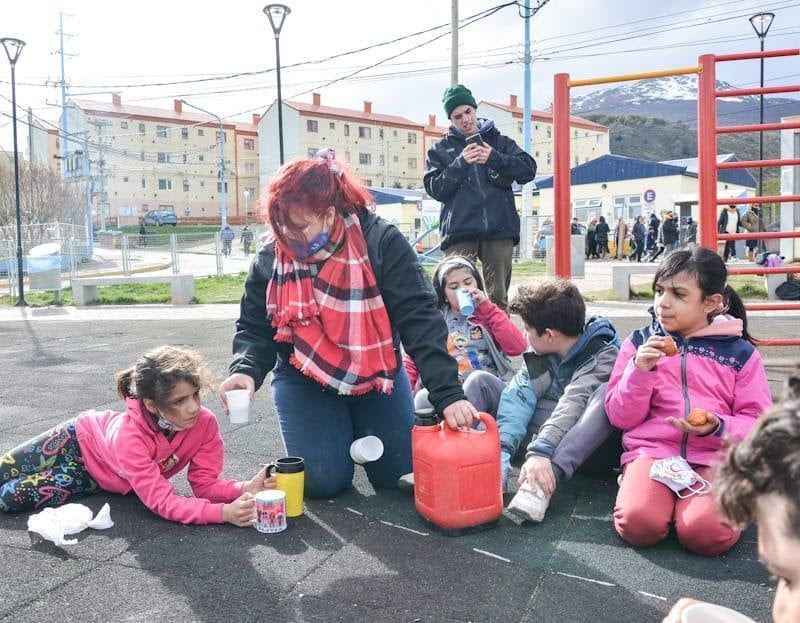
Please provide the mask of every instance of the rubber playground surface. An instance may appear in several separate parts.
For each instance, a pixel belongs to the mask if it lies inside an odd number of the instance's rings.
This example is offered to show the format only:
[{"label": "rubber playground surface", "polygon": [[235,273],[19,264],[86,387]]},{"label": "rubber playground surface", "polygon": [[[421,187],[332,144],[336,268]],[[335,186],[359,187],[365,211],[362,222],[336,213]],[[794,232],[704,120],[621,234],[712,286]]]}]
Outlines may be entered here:
[{"label": "rubber playground surface", "polygon": [[[675,600],[686,595],[730,606],[760,621],[768,621],[772,594],[768,576],[758,561],[754,530],[749,530],[728,554],[712,560],[685,553],[673,536],[651,549],[633,549],[616,536],[610,516],[617,488],[615,474],[580,476],[559,487],[542,524],[527,524],[506,512],[495,528],[459,537],[443,536],[420,518],[408,493],[372,490],[361,467],[357,467],[353,488],[332,500],[307,500],[305,515],[290,521],[287,531],[273,535],[231,526],[184,526],[157,518],[134,497],[100,493],[83,501],[95,512],[107,501],[115,527],[104,531],[87,530],[77,535],[78,544],[60,549],[29,534],[25,516],[0,516],[0,552],[6,570],[0,583],[0,621],[329,621],[410,622],[491,621],[570,622],[660,621]],[[113,373],[127,366],[139,352],[164,342],[192,347],[204,354],[220,379],[226,373],[234,322],[229,318],[199,318],[186,319],[58,320],[0,321],[0,446],[4,451],[87,408],[121,408],[113,387]],[[225,477],[250,478],[265,461],[284,455],[268,387],[259,392],[248,424],[235,426],[219,415],[226,446]],[[796,351],[767,349],[768,376],[776,392]],[[753,329],[794,336],[797,319],[791,317],[756,317]],[[612,318],[622,336],[645,322],[643,317]],[[210,396],[204,403],[221,415],[216,397]],[[190,492],[180,476],[173,482],[182,493]]]}]

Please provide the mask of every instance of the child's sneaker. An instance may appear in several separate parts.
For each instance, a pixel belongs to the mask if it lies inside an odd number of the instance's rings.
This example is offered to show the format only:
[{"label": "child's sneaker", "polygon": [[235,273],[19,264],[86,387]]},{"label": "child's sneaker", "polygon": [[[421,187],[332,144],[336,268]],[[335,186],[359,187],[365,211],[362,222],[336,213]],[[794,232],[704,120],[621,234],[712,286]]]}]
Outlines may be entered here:
[{"label": "child's sneaker", "polygon": [[550,496],[546,496],[538,485],[531,486],[526,480],[521,486],[517,493],[512,500],[508,507],[509,511],[525,520],[539,522],[543,520],[550,501]]}]

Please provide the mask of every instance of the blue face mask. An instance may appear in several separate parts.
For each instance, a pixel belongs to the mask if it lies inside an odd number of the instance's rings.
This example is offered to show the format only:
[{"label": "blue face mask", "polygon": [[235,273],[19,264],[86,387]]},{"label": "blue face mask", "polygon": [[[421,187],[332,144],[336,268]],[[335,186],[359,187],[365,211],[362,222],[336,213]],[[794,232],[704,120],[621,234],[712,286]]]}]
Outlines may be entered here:
[{"label": "blue face mask", "polygon": [[292,241],[291,243],[294,257],[299,260],[304,260],[314,255],[321,249],[327,245],[330,239],[330,232],[321,232],[308,241]]}]

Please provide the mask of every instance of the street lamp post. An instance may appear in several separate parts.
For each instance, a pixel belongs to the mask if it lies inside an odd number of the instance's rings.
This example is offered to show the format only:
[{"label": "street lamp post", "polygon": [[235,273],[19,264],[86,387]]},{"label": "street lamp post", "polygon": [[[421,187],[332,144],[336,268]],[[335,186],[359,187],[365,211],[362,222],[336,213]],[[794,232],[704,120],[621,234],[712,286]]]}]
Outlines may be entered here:
[{"label": "street lamp post", "polygon": [[248,224],[248,201],[250,197],[250,193],[249,190],[245,190],[243,193],[244,198],[245,202],[245,226],[249,225]]},{"label": "street lamp post", "polygon": [[2,38],[0,42],[3,46],[7,55],[11,69],[12,103],[13,144],[14,156],[15,188],[16,220],[17,246],[18,292],[18,298],[16,306],[21,307],[27,306],[24,296],[23,265],[21,230],[20,195],[18,152],[17,125],[17,110],[15,90],[15,65],[25,44],[23,40],[12,38]]},{"label": "street lamp post", "polygon": [[218,122],[220,127],[218,140],[219,144],[219,161],[220,195],[220,208],[221,228],[227,226],[227,195],[225,169],[225,160],[224,156],[225,136],[223,121],[221,117],[209,111],[190,103],[185,100],[180,100],[185,105],[205,113],[215,118]]},{"label": "street lamp post", "polygon": [[[762,12],[751,16],[749,20],[760,41],[760,50],[764,52],[764,44],[768,31],[775,16],[772,12]],[[764,96],[762,92],[759,96],[760,103],[759,108],[759,123],[764,124]],[[758,188],[758,197],[763,196],[763,167],[759,167]],[[760,58],[760,86],[763,90],[764,84],[764,57]],[[763,130],[759,130],[759,160],[763,160]],[[759,209],[759,231],[763,231],[763,209]],[[763,241],[759,240],[759,249],[763,251]]]},{"label": "street lamp post", "polygon": [[279,39],[280,34],[285,18],[292,12],[288,6],[281,4],[269,4],[264,7],[263,11],[268,18],[275,37],[276,59],[277,87],[278,124],[279,152],[279,162],[281,166],[284,164],[284,149],[283,132],[282,109]]}]

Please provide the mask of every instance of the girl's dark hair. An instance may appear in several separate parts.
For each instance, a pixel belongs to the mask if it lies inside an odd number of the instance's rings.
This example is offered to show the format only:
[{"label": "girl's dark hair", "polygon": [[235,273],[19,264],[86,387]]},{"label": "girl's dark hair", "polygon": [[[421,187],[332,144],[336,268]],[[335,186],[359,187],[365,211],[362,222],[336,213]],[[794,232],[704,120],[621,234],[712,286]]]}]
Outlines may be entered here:
[{"label": "girl's dark hair", "polygon": [[744,528],[756,519],[758,497],[775,493],[786,500],[787,514],[785,521],[785,533],[800,540],[800,402],[795,400],[782,403],[769,410],[760,418],[742,442],[729,448],[725,460],[719,464],[716,470],[715,489],[718,502],[723,514],[738,527]]},{"label": "girl's dark hair", "polygon": [[441,308],[448,305],[444,285],[441,283],[446,280],[447,275],[454,270],[461,269],[469,269],[476,281],[477,286],[480,290],[484,290],[484,283],[481,275],[472,261],[467,257],[456,255],[452,255],[444,258],[436,267],[432,280],[437,300],[437,307]]},{"label": "girl's dark hair", "polygon": [[131,367],[118,373],[116,377],[117,393],[123,398],[149,399],[161,407],[165,407],[171,392],[180,381],[185,381],[202,391],[210,390],[212,383],[212,378],[201,356],[194,351],[172,346],[161,346],[139,356]]},{"label": "girl's dark hair", "polygon": [[722,313],[727,313],[742,320],[743,326],[742,337],[751,343],[755,343],[754,338],[748,333],[746,312],[742,300],[732,287],[727,284],[727,271],[725,263],[718,254],[702,246],[697,246],[689,250],[677,250],[670,253],[663,261],[655,274],[652,284],[654,292],[658,283],[662,282],[681,273],[685,273],[695,278],[704,297],[721,294],[723,299],[723,308],[710,314],[708,320],[712,321],[714,317]]}]

